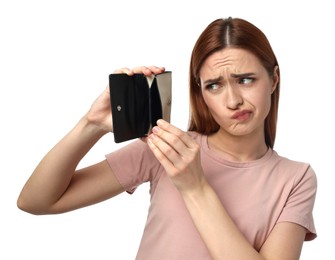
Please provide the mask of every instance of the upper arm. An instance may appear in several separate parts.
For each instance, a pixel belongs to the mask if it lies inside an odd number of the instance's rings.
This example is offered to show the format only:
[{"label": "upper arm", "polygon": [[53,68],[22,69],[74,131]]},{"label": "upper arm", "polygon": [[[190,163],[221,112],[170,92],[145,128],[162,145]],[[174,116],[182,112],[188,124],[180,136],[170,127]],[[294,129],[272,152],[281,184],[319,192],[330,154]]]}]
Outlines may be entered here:
[{"label": "upper arm", "polygon": [[265,257],[265,259],[276,259],[295,260],[299,259],[302,247],[306,234],[306,229],[300,225],[290,222],[281,222],[277,223],[262,247],[260,251],[261,255]]},{"label": "upper arm", "polygon": [[79,170],[73,176],[69,186],[61,197],[52,207],[49,213],[60,213],[73,210],[94,204],[110,198],[119,194],[125,190],[123,188],[115,176],[107,161],[104,160],[98,163]]}]

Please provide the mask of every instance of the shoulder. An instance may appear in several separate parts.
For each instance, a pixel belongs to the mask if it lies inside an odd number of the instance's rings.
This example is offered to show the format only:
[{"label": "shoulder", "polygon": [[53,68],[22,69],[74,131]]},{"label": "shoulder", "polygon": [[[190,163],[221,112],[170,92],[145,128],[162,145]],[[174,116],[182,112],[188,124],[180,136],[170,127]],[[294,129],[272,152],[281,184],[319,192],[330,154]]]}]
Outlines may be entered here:
[{"label": "shoulder", "polygon": [[112,152],[106,155],[106,159],[110,167],[114,173],[116,177],[125,190],[126,190],[130,193],[133,193],[137,186],[145,182],[158,180],[162,171],[162,167],[146,143],[140,140],[132,141],[119,149]]},{"label": "shoulder", "polygon": [[284,176],[285,184],[283,187],[284,194],[287,190],[287,193],[283,210],[277,222],[292,222],[300,225],[304,227],[309,231],[306,234],[305,240],[313,240],[316,236],[316,232],[313,217],[313,211],[317,190],[317,178],[313,169],[309,163],[289,159],[278,155],[278,176]]},{"label": "shoulder", "polygon": [[116,150],[106,155],[105,156],[107,160],[111,167],[113,166],[114,169],[119,168],[123,170],[129,167],[129,170],[135,171],[146,170],[159,167],[159,163],[152,152],[148,146],[144,141],[140,140],[135,140]]},{"label": "shoulder", "polygon": [[135,139],[137,140],[131,140],[127,142],[126,142],[122,145],[116,149],[112,152],[110,153],[112,153],[135,152],[133,151],[138,152],[145,151],[149,150],[148,145],[143,141],[139,139]]},{"label": "shoulder", "polygon": [[276,167],[278,171],[278,173],[282,174],[294,179],[294,185],[298,185],[298,183],[305,182],[307,181],[312,186],[316,187],[317,183],[317,177],[315,172],[310,163],[290,159],[286,157],[280,155],[275,151],[273,151],[273,155],[272,158],[275,162]]}]

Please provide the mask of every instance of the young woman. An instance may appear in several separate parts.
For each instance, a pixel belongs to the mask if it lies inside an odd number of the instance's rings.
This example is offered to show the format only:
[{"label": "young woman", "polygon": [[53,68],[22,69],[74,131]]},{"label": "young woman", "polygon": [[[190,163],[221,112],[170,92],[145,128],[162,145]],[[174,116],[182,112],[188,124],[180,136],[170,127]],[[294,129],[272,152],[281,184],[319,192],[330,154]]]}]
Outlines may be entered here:
[{"label": "young woman", "polygon": [[[102,136],[112,131],[112,118],[110,106],[109,87],[102,93],[78,123],[41,161],[25,185],[18,199],[18,208],[34,214],[50,214],[61,213],[87,206],[110,198],[124,191],[131,193],[142,183],[150,182],[151,204],[146,225],[136,259],[200,259],[275,259],[282,260],[299,259],[303,241],[315,239],[316,235],[312,214],[316,192],[316,175],[309,164],[290,160],[280,156],[273,150],[275,138],[279,93],[280,73],[278,63],[266,36],[256,27],[245,20],[228,18],[212,21],[200,36],[193,50],[190,67],[190,89],[191,117],[189,131],[185,132],[163,120],[159,120],[146,141],[138,140],[106,156],[106,160],[83,169],[76,169],[79,162]],[[164,72],[164,68],[154,67],[123,68],[114,73],[141,73],[148,75]]]}]

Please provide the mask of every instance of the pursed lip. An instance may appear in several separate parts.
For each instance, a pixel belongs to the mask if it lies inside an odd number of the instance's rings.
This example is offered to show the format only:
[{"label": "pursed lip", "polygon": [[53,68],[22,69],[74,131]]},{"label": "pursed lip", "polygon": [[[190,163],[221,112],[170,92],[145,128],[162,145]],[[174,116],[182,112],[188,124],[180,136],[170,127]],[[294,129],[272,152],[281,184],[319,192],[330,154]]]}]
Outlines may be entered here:
[{"label": "pursed lip", "polygon": [[245,120],[249,118],[252,112],[249,110],[241,110],[243,111],[238,111],[234,113],[231,117],[231,119],[234,119]]}]

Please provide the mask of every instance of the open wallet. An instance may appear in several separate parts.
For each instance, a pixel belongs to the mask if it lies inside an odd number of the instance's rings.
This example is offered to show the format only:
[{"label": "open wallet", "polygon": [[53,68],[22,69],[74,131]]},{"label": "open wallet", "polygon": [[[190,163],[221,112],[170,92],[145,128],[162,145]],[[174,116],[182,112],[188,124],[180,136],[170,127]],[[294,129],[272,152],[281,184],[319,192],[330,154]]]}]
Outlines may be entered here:
[{"label": "open wallet", "polygon": [[170,122],[172,91],[172,72],[168,71],[156,75],[146,76],[143,74],[135,74],[131,76],[122,73],[120,74],[109,74],[109,82],[111,106],[113,125],[114,141],[118,143],[137,138],[147,136],[150,132],[152,127],[155,126],[158,119],[163,119],[166,121]]}]

